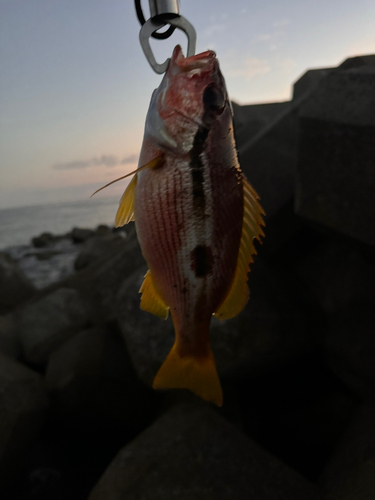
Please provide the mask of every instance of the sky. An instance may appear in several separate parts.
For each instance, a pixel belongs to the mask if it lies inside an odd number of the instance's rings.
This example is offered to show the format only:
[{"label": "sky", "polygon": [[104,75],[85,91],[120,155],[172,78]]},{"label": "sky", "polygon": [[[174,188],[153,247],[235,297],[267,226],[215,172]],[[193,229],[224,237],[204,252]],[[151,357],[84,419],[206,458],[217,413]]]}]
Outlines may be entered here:
[{"label": "sky", "polygon": [[[0,208],[31,205],[85,199],[100,186],[135,169],[142,142],[144,122],[152,92],[160,83],[162,76],[155,74],[144,57],[138,40],[140,27],[135,12],[133,0],[0,0]],[[197,32],[197,53],[209,48],[216,51],[231,99],[241,104],[290,100],[293,83],[308,69],[336,66],[349,56],[375,53],[375,2],[371,0],[256,0],[180,0],[180,13],[193,24]],[[174,46],[179,42],[186,52],[186,36],[177,30],[168,41],[151,41],[157,60],[161,62],[170,55]],[[117,196],[126,188],[127,181],[121,181],[96,196]],[[143,0],[145,18],[149,17],[148,2]]]}]

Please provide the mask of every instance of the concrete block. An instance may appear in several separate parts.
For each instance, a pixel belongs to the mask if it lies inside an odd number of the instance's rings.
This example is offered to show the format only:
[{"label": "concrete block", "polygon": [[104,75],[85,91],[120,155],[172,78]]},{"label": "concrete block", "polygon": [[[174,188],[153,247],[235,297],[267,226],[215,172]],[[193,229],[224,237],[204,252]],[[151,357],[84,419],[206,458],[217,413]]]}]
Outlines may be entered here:
[{"label": "concrete block", "polygon": [[152,500],[176,498],[183,500],[227,500],[234,498],[238,500],[253,498],[260,500],[316,500],[318,496],[313,486],[291,469],[263,450],[251,440],[208,408],[182,406],[173,409],[164,415],[132,442],[121,450],[109,466],[89,497],[89,500],[152,499]]}]

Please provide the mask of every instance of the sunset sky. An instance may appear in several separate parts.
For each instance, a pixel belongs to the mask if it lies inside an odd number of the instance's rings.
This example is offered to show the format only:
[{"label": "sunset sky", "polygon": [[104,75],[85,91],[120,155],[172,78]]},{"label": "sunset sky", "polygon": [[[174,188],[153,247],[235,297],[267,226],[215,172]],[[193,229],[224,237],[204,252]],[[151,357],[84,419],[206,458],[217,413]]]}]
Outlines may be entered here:
[{"label": "sunset sky", "polygon": [[[161,76],[154,73],[142,53],[138,39],[140,26],[136,17],[133,0],[0,0],[0,208],[74,200],[87,198],[97,187],[136,168],[142,137],[145,117],[153,89],[159,85]],[[240,104],[289,100],[293,82],[309,68],[336,66],[349,56],[375,53],[375,0],[283,0],[256,1],[236,0],[181,0],[181,12],[194,26],[198,35],[197,52],[210,48],[216,51],[232,99]],[[157,57],[161,61],[170,55],[175,44],[179,43],[186,49],[186,38],[180,31],[170,39],[153,43]],[[108,189],[104,196],[116,195],[125,188],[125,182]],[[148,17],[148,1],[143,1],[144,10]]]}]

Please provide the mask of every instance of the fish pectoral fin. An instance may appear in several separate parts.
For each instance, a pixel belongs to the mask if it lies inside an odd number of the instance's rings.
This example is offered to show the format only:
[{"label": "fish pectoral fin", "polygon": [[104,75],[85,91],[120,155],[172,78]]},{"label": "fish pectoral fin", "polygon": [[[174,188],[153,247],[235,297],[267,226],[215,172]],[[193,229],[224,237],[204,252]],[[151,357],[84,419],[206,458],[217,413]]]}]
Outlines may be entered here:
[{"label": "fish pectoral fin", "polygon": [[146,274],[142,285],[139,291],[142,295],[141,299],[140,308],[145,311],[149,312],[163,319],[167,319],[169,312],[169,308],[156,290],[154,285],[150,271],[148,270]]},{"label": "fish pectoral fin", "polygon": [[116,215],[115,222],[115,227],[121,227],[125,225],[129,222],[134,220],[134,208],[135,190],[137,182],[137,174],[141,171],[145,169],[151,169],[160,167],[164,161],[164,154],[158,156],[146,164],[140,167],[135,171],[120,178],[108,184],[100,189],[103,189],[109,185],[133,174],[135,174],[131,182],[130,182],[121,198],[118,210]]},{"label": "fish pectoral fin", "polygon": [[249,265],[253,262],[252,255],[256,254],[256,252],[253,241],[255,237],[259,242],[261,236],[264,236],[261,226],[265,226],[262,217],[264,213],[258,202],[259,197],[247,180],[243,176],[244,210],[242,231],[238,258],[234,278],[231,287],[226,297],[218,309],[214,314],[218,319],[223,320],[232,318],[239,314],[245,306],[248,299],[249,291],[247,283],[248,278],[247,276],[250,269]]},{"label": "fish pectoral fin", "polygon": [[131,221],[134,221],[134,202],[135,190],[137,182],[137,174],[133,178],[127,187],[121,198],[118,210],[117,211],[115,221],[115,227],[121,227]]},{"label": "fish pectoral fin", "polygon": [[157,157],[146,164],[127,174],[106,184],[94,192],[90,197],[91,198],[96,194],[104,189],[117,182],[131,176],[136,174],[140,172],[139,171],[150,168],[155,168],[162,165],[163,163],[164,155],[162,154]]},{"label": "fish pectoral fin", "polygon": [[222,390],[219,378],[216,369],[214,357],[210,349],[206,357],[182,356],[180,355],[177,343],[176,342],[155,377],[152,385],[154,389],[170,389],[174,388],[187,389],[193,392],[204,400],[212,402],[218,406],[222,406],[223,400]]}]

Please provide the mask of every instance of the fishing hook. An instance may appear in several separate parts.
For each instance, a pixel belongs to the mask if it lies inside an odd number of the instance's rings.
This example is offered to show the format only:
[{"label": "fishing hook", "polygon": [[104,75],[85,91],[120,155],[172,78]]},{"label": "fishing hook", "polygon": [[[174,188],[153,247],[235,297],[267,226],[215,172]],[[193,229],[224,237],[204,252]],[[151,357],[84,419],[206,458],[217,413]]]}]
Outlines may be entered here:
[{"label": "fishing hook", "polygon": [[[179,13],[179,0],[149,0],[150,12],[151,16],[149,20],[145,21],[141,6],[141,0],[135,0],[135,5],[137,16],[142,26],[139,37],[141,46],[146,58],[153,69],[156,73],[161,74],[165,72],[169,64],[170,58],[166,59],[164,63],[160,64],[156,61],[150,45],[150,37],[161,39],[165,39],[172,35],[176,27],[183,31],[187,36],[188,40],[187,57],[194,56],[196,47],[196,33],[194,27],[183,17]],[[169,28],[164,33],[157,33],[158,30],[169,24]]]}]

